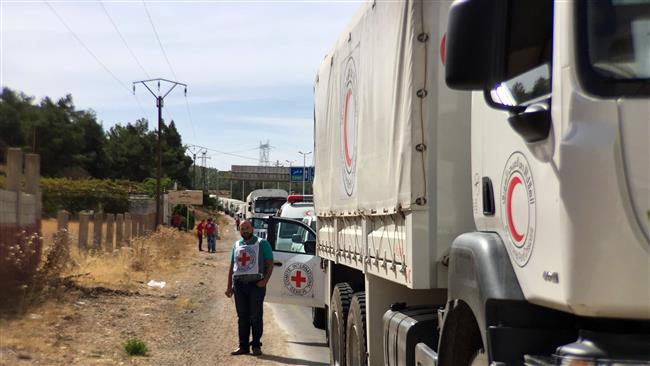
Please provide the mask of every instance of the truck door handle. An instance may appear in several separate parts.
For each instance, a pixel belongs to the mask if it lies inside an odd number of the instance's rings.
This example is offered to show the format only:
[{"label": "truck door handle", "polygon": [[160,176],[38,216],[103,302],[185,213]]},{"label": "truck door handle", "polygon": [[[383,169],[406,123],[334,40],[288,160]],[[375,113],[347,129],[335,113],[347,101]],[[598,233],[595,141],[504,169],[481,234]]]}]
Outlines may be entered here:
[{"label": "truck door handle", "polygon": [[283,264],[282,262],[274,262],[274,266],[280,267],[284,265]]}]

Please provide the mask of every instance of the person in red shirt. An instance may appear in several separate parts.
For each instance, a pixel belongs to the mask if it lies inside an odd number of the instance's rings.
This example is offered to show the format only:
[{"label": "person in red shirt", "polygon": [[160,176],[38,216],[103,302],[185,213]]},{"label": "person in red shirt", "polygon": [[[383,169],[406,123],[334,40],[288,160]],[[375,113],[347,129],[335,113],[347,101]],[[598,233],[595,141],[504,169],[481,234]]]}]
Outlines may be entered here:
[{"label": "person in red shirt", "polygon": [[212,218],[209,218],[205,227],[206,237],[207,235],[208,247],[208,252],[211,253],[215,253],[216,251],[216,225],[213,221]]},{"label": "person in red shirt", "polygon": [[178,229],[176,230],[180,230],[181,228],[181,222],[182,220],[180,214],[176,213],[175,212],[172,218],[172,227]]},{"label": "person in red shirt", "polygon": [[199,247],[199,251],[203,251],[202,248],[203,231],[205,230],[206,223],[205,225],[205,219],[203,219],[197,226],[196,230],[197,230],[198,243]]}]

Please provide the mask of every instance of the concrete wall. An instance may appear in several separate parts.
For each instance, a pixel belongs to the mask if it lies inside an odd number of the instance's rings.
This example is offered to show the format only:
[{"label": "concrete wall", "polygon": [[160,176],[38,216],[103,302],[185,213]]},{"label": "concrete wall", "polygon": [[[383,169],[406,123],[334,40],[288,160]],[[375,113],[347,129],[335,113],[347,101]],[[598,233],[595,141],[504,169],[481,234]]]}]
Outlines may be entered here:
[{"label": "concrete wall", "polygon": [[42,243],[40,239],[41,195],[39,186],[40,174],[40,157],[36,154],[23,154],[20,148],[9,148],[6,152],[5,172],[7,177],[5,189],[0,189],[0,262],[0,288],[5,288],[13,286],[29,277],[29,273],[35,269],[38,264],[42,248]]}]

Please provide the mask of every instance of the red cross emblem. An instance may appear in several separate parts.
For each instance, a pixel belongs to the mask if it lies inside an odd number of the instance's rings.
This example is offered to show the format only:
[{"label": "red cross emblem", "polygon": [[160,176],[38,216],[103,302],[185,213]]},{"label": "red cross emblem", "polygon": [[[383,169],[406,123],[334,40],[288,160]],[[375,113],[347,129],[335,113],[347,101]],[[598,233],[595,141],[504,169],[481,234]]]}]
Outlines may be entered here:
[{"label": "red cross emblem", "polygon": [[247,253],[246,251],[241,251],[241,253],[239,257],[237,259],[241,266],[244,268],[251,258]]},{"label": "red cross emblem", "polygon": [[303,277],[301,271],[296,271],[296,274],[293,276],[291,276],[291,281],[295,282],[296,284],[296,288],[301,288],[301,285],[302,283],[307,281],[306,277]]}]

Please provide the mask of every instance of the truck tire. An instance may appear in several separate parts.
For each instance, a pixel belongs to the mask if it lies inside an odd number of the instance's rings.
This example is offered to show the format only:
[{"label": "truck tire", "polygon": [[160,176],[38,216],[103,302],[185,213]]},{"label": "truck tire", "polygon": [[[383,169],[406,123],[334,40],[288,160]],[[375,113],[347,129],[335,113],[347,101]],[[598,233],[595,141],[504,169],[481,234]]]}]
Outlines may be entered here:
[{"label": "truck tire", "polygon": [[441,333],[441,339],[439,347],[439,355],[438,366],[488,366],[488,361],[487,354],[485,354],[480,331],[476,320],[470,308],[464,302],[460,301],[450,308],[445,320]]},{"label": "truck tire", "polygon": [[327,310],[324,308],[318,308],[312,307],[312,323],[315,328],[325,330],[327,329]]},{"label": "truck tire", "polygon": [[347,283],[339,283],[335,285],[331,298],[330,311],[328,319],[329,323],[328,329],[329,329],[330,356],[331,364],[338,366],[346,366],[346,352],[345,348],[346,342],[346,329],[348,312],[353,292],[352,287]]},{"label": "truck tire", "polygon": [[366,345],[366,311],[365,292],[359,292],[353,295],[348,316],[346,331],[347,335],[346,340],[346,359],[350,365],[361,366],[367,366],[368,363]]}]

